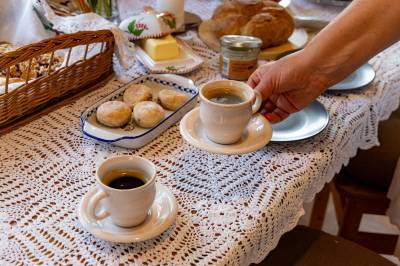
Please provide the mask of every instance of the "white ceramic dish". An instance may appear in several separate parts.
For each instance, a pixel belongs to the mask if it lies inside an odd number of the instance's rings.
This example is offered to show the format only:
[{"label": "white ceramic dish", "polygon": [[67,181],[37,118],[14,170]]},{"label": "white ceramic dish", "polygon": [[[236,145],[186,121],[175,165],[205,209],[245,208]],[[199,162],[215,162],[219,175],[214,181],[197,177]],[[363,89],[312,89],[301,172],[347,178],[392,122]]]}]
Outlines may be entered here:
[{"label": "white ceramic dish", "polygon": [[[138,148],[147,144],[176,122],[196,105],[198,93],[198,90],[192,80],[182,77],[170,74],[162,74],[156,75],[154,74],[141,77],[127,84],[104,98],[90,107],[81,114],[81,125],[83,134],[98,141],[104,142],[127,148]],[[153,128],[147,129],[136,126],[133,130],[126,130],[122,128],[112,128],[104,126],[97,122],[96,115],[97,107],[104,102],[121,98],[126,88],[132,83],[136,83],[148,85],[156,93],[162,89],[166,89],[177,90],[185,93],[189,96],[188,100],[185,104],[175,111],[170,111],[166,110],[165,118],[157,125]]]},{"label": "white ceramic dish", "polygon": [[[118,226],[113,223],[110,217],[100,220],[91,219],[87,212],[88,203],[92,196],[97,192],[98,188],[96,187],[92,188],[82,199],[78,208],[78,218],[84,229],[99,238],[108,241],[120,243],[128,243],[144,241],[156,237],[162,233],[175,221],[178,207],[174,196],[170,190],[165,186],[161,184],[156,184],[156,196],[153,204],[145,221],[141,224],[137,226],[128,228]],[[101,201],[97,209],[101,211],[104,207],[105,202]]]},{"label": "white ceramic dish", "polygon": [[261,114],[254,115],[249,124],[241,139],[236,143],[228,145],[217,144],[209,140],[203,127],[202,127],[199,115],[199,108],[195,108],[183,117],[180,123],[180,133],[185,140],[192,145],[200,149],[213,153],[229,155],[249,153],[257,150],[267,145],[271,138],[272,134],[272,129],[270,124]]},{"label": "white ceramic dish", "polygon": [[373,68],[370,64],[364,64],[345,79],[342,81],[327,89],[330,91],[345,90],[353,90],[365,88],[367,86],[372,83],[375,78],[376,73],[375,72]]},{"label": "white ceramic dish", "polygon": [[309,105],[309,106],[298,112],[290,115],[290,116],[281,122],[272,125],[273,132],[271,142],[281,142],[296,141],[306,139],[316,135],[326,128],[329,122],[329,115],[325,108],[322,104],[317,101],[315,101]]},{"label": "white ceramic dish", "polygon": [[194,52],[184,41],[177,39],[178,44],[180,51],[180,55],[178,58],[171,60],[166,60],[156,61],[151,58],[140,46],[137,46],[136,54],[136,58],[152,73],[160,73],[183,74],[188,73],[200,67],[204,63],[203,59]]}]

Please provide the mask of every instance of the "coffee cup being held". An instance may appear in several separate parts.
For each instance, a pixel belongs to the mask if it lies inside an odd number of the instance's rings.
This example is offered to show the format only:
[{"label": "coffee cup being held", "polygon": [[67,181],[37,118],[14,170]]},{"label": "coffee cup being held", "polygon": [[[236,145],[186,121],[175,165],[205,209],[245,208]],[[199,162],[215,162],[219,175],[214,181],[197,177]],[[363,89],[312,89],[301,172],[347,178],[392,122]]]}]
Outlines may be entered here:
[{"label": "coffee cup being held", "polygon": [[[156,170],[155,165],[151,162],[141,157],[124,155],[126,156],[120,156],[112,157],[104,161],[99,167],[96,173],[96,178],[99,189],[96,193],[90,200],[88,206],[88,214],[95,220],[101,220],[109,216],[116,225],[124,227],[130,227],[135,226],[143,222],[146,218],[154,200],[156,192],[155,182]],[[96,207],[102,199],[106,200],[106,209],[96,214]]]},{"label": "coffee cup being held", "polygon": [[219,80],[217,81],[211,81],[203,85],[200,89],[200,119],[208,137],[212,141],[221,144],[231,144],[239,141],[243,133],[252,117],[252,115],[258,111],[262,103],[262,95],[257,91],[253,90],[250,86],[243,82],[228,80]]}]

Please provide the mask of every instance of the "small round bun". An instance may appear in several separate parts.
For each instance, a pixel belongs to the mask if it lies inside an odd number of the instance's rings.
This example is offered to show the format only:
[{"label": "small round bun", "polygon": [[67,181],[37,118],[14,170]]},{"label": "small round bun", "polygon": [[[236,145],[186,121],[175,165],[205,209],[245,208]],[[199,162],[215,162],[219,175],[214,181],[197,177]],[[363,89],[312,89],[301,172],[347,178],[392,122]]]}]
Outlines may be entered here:
[{"label": "small round bun", "polygon": [[131,120],[132,111],[128,104],[121,101],[109,101],[102,104],[97,108],[96,117],[98,122],[106,126],[115,128],[117,127],[121,127],[127,124]]},{"label": "small round bun", "polygon": [[188,97],[186,94],[176,91],[165,89],[164,89],[159,92],[158,97],[158,98],[160,102],[163,107],[169,110],[176,110],[180,107],[187,101]]},{"label": "small round bun", "polygon": [[123,95],[123,101],[129,105],[133,107],[136,103],[143,101],[148,101],[152,99],[152,95],[151,88],[141,84],[131,84],[125,91]]},{"label": "small round bun", "polygon": [[158,104],[154,102],[150,101],[144,101],[136,104],[134,107],[133,115],[136,122],[140,127],[149,128],[150,128],[156,125],[164,118],[165,112],[163,108]]}]

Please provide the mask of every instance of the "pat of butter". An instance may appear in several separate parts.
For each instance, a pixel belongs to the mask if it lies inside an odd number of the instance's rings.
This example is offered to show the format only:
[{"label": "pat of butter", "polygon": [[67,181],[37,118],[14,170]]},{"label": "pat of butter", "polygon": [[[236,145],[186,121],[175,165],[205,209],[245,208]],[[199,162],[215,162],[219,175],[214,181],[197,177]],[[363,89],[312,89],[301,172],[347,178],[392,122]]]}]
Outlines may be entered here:
[{"label": "pat of butter", "polygon": [[151,38],[142,40],[142,46],[144,50],[152,59],[157,61],[161,60],[165,60],[172,59],[179,57],[179,49],[178,44],[176,39],[170,35],[160,38]]}]

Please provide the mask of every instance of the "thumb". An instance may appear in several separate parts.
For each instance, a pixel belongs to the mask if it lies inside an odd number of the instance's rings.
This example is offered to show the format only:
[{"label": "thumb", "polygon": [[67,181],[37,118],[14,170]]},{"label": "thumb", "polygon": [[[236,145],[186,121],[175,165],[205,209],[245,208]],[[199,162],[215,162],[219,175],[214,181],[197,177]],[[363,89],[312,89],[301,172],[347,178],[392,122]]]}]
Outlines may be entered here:
[{"label": "thumb", "polygon": [[264,101],[270,97],[272,95],[273,91],[273,84],[272,80],[269,76],[265,75],[261,78],[261,79],[259,83],[255,86],[254,90],[256,90],[260,92],[262,96],[263,101]]},{"label": "thumb", "polygon": [[250,77],[248,79],[247,84],[254,89],[256,86],[260,81],[260,76],[259,69],[256,70],[256,71],[252,73]]}]

